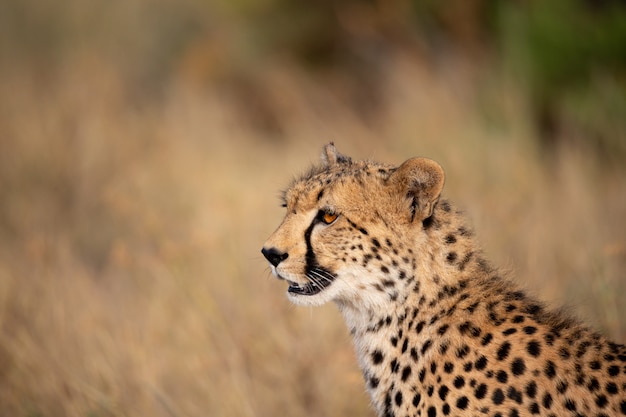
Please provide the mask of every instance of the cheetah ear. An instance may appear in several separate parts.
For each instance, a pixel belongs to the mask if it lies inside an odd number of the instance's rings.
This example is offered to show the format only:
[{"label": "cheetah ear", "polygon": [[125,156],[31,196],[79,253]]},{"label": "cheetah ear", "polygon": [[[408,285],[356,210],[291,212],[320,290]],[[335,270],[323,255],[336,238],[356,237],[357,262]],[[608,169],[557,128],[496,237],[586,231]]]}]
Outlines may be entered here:
[{"label": "cheetah ear", "polygon": [[338,163],[351,163],[351,158],[343,155],[338,152],[335,147],[333,142],[328,143],[330,144],[325,145],[322,151],[321,158],[322,162],[324,166],[329,167],[334,165]]},{"label": "cheetah ear", "polygon": [[394,172],[390,178],[391,182],[398,192],[404,194],[411,202],[410,220],[412,221],[417,218],[420,222],[431,216],[435,205],[439,198],[443,188],[444,182],[444,172],[441,166],[436,162],[430,159],[424,158],[413,158],[406,161]]}]

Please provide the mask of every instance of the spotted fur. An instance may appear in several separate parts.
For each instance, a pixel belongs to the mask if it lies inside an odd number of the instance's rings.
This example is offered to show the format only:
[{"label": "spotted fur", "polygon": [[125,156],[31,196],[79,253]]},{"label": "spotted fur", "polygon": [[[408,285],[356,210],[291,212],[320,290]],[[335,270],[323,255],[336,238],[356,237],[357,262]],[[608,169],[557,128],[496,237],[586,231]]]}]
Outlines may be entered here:
[{"label": "spotted fur", "polygon": [[365,382],[379,416],[457,416],[480,415],[498,417],[533,416],[607,416],[626,415],[626,347],[611,342],[562,313],[551,310],[516,287],[485,260],[460,212],[440,197],[445,175],[437,162],[422,158],[411,158],[398,167],[367,161],[356,161],[337,153],[332,143],[323,149],[322,164],[293,182],[284,194],[285,219],[262,248],[274,274],[289,283],[288,296],[296,304],[319,305],[332,300],[338,306],[352,335]]}]

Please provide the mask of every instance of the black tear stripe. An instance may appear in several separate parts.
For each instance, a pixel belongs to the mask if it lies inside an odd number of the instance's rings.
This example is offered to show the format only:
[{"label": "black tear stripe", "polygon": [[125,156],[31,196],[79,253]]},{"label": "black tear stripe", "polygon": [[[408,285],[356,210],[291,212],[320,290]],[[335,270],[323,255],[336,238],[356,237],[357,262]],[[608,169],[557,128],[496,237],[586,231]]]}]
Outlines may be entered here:
[{"label": "black tear stripe", "polygon": [[317,261],[316,256],[313,250],[311,242],[311,237],[312,231],[316,224],[317,224],[322,220],[320,220],[323,215],[323,211],[319,211],[318,213],[304,233],[304,237],[306,246],[305,263],[305,271],[307,275],[312,271],[316,269],[321,270],[327,273],[329,277],[335,277],[335,274],[332,273],[325,268],[321,267]]}]

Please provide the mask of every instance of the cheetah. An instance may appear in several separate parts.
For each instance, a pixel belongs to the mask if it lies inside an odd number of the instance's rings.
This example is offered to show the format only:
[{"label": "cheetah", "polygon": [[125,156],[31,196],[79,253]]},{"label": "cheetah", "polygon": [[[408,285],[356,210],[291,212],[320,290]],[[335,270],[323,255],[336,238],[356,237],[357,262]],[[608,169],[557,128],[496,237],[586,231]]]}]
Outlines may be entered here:
[{"label": "cheetah", "polygon": [[261,249],[274,275],[288,283],[288,298],[298,305],[320,305],[333,300],[348,326],[372,405],[380,416],[486,416],[501,417],[532,416],[607,416],[626,415],[626,347],[612,342],[559,311],[551,310],[527,294],[486,261],[461,213],[448,201],[440,198],[444,182],[444,171],[437,162],[424,158],[412,158],[397,166],[354,160],[337,152],[332,143],[323,148],[321,164],[293,182],[282,196],[287,216]]}]

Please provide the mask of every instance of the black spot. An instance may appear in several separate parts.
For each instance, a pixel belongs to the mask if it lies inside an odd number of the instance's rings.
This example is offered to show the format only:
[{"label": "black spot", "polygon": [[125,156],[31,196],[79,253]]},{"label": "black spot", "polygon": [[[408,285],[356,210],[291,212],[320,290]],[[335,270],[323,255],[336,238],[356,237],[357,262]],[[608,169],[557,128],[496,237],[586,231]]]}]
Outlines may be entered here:
[{"label": "black spot", "polygon": [[[433,215],[423,220],[422,224],[424,229],[426,230],[431,228],[432,227],[436,224],[436,221]],[[415,208],[414,206],[413,209]]]},{"label": "black spot", "polygon": [[594,370],[597,370],[601,368],[601,366],[599,362],[597,361],[592,361],[590,364],[590,368]]},{"label": "black spot", "polygon": [[588,390],[591,392],[593,392],[599,389],[599,383],[597,379],[592,377],[587,385]]},{"label": "black spot", "polygon": [[324,193],[324,189],[320,190],[320,191],[317,196],[317,201],[318,201],[323,197]]},{"label": "black spot", "polygon": [[435,407],[431,406],[432,407],[429,407],[427,411],[428,415],[428,417],[436,417],[437,413]]},{"label": "black spot", "polygon": [[501,361],[507,358],[509,354],[511,346],[511,345],[508,341],[503,343],[500,347],[497,352],[497,359]]},{"label": "black spot", "polygon": [[517,376],[521,375],[525,372],[526,368],[524,361],[522,358],[516,358],[513,362],[511,366],[511,370],[513,374],[513,375]]},{"label": "black spot", "polygon": [[418,406],[421,400],[421,395],[419,392],[415,394],[412,401],[413,406],[416,407]]},{"label": "black spot", "polygon": [[446,261],[451,264],[455,262],[457,258],[457,256],[456,252],[449,252],[446,257]]},{"label": "black spot", "polygon": [[521,392],[516,389],[512,386],[510,386],[507,392],[507,397],[515,401],[519,404],[521,404],[523,400],[523,397]]},{"label": "black spot", "polygon": [[421,353],[423,356],[425,352],[429,350],[432,345],[432,341],[431,340],[427,340],[422,347],[421,352]]},{"label": "black spot", "polygon": [[439,396],[442,401],[445,401],[447,395],[449,391],[448,387],[444,385],[440,387],[438,393]]},{"label": "black spot", "polygon": [[619,374],[620,369],[619,367],[614,365],[615,366],[611,366],[607,369],[610,376],[615,376]]},{"label": "black spot", "polygon": [[506,313],[507,312],[511,312],[517,309],[517,306],[513,304],[507,304],[505,308]]},{"label": "black spot", "polygon": [[540,412],[539,405],[535,402],[533,402],[529,407],[529,412],[530,410],[531,414],[540,414]]},{"label": "black spot", "polygon": [[577,409],[575,402],[570,399],[566,399],[566,400],[564,403],[565,408],[571,411],[576,411],[576,407]]},{"label": "black spot", "polygon": [[490,333],[486,333],[488,334],[484,335],[481,341],[481,345],[484,346],[485,346],[490,343],[493,338],[492,334]]},{"label": "black spot", "polygon": [[559,381],[557,385],[557,391],[562,394],[567,390],[568,386],[568,384],[567,383],[563,381]]},{"label": "black spot", "polygon": [[606,390],[609,394],[613,395],[617,393],[618,391],[617,385],[615,383],[611,382],[608,382],[606,386]]},{"label": "black spot", "polygon": [[380,267],[382,268],[380,268],[383,273],[387,274],[389,273],[389,269],[384,265],[382,266]]},{"label": "black spot", "polygon": [[[391,288],[395,287],[395,282],[393,280],[385,279],[381,281],[384,286],[387,287],[391,287]],[[383,268],[385,268],[384,265]]]},{"label": "black spot", "polygon": [[384,357],[381,351],[377,350],[372,353],[372,362],[375,364],[379,364],[383,361]]},{"label": "black spot", "polygon": [[501,370],[497,373],[496,378],[499,382],[504,384],[505,383],[508,381],[508,375],[505,371]]},{"label": "black spot", "polygon": [[411,374],[411,370],[412,371],[410,366],[406,366],[403,370],[402,373],[401,378],[403,382],[405,382]]},{"label": "black spot", "polygon": [[425,322],[424,321],[420,321],[416,326],[416,332],[417,334],[421,333],[422,330],[425,324]]},{"label": "black spot", "polygon": [[626,400],[625,400],[620,403],[620,410],[622,414],[626,415]]},{"label": "black spot", "polygon": [[503,404],[502,403],[505,398],[503,391],[499,388],[495,390],[492,395],[492,400],[495,405]]},{"label": "black spot", "polygon": [[486,357],[485,356],[481,356],[476,362],[475,364],[475,368],[478,370],[483,370],[486,366],[488,361]]},{"label": "black spot", "polygon": [[541,349],[540,343],[534,340],[527,343],[527,350],[530,355],[534,357],[536,357],[540,355]]},{"label": "black spot", "polygon": [[398,391],[396,394],[395,398],[395,402],[397,406],[401,406],[403,401],[403,399],[401,391]]},{"label": "black spot", "polygon": [[608,401],[605,395],[600,395],[596,397],[596,401],[595,402],[598,407],[603,408],[607,405]]},{"label": "black spot", "polygon": [[471,314],[473,314],[475,310],[478,306],[481,303],[479,301],[475,302],[469,306],[464,309],[469,312]]},{"label": "black spot", "polygon": [[555,365],[551,360],[547,361],[544,370],[545,375],[549,378],[552,379],[555,377],[556,373]]},{"label": "black spot", "polygon": [[518,315],[513,318],[512,322],[517,324],[522,323],[525,319],[525,317],[521,315]]},{"label": "black spot", "polygon": [[506,336],[513,334],[517,332],[517,329],[515,328],[510,328],[505,330],[501,333]]},{"label": "black spot", "polygon": [[527,326],[523,328],[524,332],[528,335],[532,335],[532,334],[536,333],[537,329],[536,327],[532,326]]},{"label": "black spot", "polygon": [[379,379],[375,377],[371,377],[369,380],[369,384],[371,388],[376,389],[379,384]]},{"label": "black spot", "polygon": [[586,341],[581,343],[576,353],[576,356],[579,358],[583,356],[586,352],[590,344],[590,343]]},{"label": "black spot", "polygon": [[452,373],[454,369],[454,367],[453,363],[449,362],[446,362],[444,365],[444,371],[447,373]]},{"label": "black spot", "polygon": [[563,359],[569,359],[570,357],[570,353],[568,349],[564,347],[559,350],[559,356]]},{"label": "black spot", "polygon": [[438,333],[441,335],[444,335],[448,329],[449,327],[449,325],[445,324],[438,329]]},{"label": "black spot", "polygon": [[465,254],[458,267],[460,271],[463,271],[473,256],[475,254],[471,251]]},{"label": "black spot", "polygon": [[459,332],[463,335],[469,333],[473,335],[477,332],[480,333],[480,329],[476,328],[471,322],[467,321],[465,321],[458,326]]},{"label": "black spot", "polygon": [[456,407],[463,410],[467,408],[469,401],[467,397],[465,396],[463,396],[459,398],[456,403]]},{"label": "black spot", "polygon": [[576,380],[576,384],[580,386],[584,385],[585,381],[585,375],[581,374],[583,373],[578,373],[577,376]]},{"label": "black spot", "polygon": [[448,234],[445,239],[445,243],[450,244],[456,243],[457,240],[455,236],[451,234]]},{"label": "black spot", "polygon": [[455,378],[454,383],[455,388],[459,389],[463,387],[465,385],[465,381],[463,377],[459,375]]},{"label": "black spot", "polygon": [[458,349],[456,353],[457,358],[461,359],[465,357],[469,352],[469,347],[466,345],[464,345]]},{"label": "black spot", "polygon": [[531,304],[529,305],[524,307],[522,311],[526,313],[531,315],[535,315],[541,312],[542,308],[542,306],[537,304]]},{"label": "black spot", "polygon": [[476,389],[474,393],[474,394],[477,399],[481,399],[484,398],[487,392],[487,386],[484,384],[480,384]]},{"label": "black spot", "polygon": [[537,391],[537,386],[535,382],[533,381],[531,381],[527,384],[526,389],[526,394],[531,398],[535,398]]},{"label": "black spot", "polygon": [[397,373],[399,369],[399,365],[396,359],[393,359],[390,364],[390,368],[392,373]]},{"label": "black spot", "polygon": [[546,393],[544,396],[542,401],[543,407],[549,410],[551,407],[553,401],[550,393]]}]

